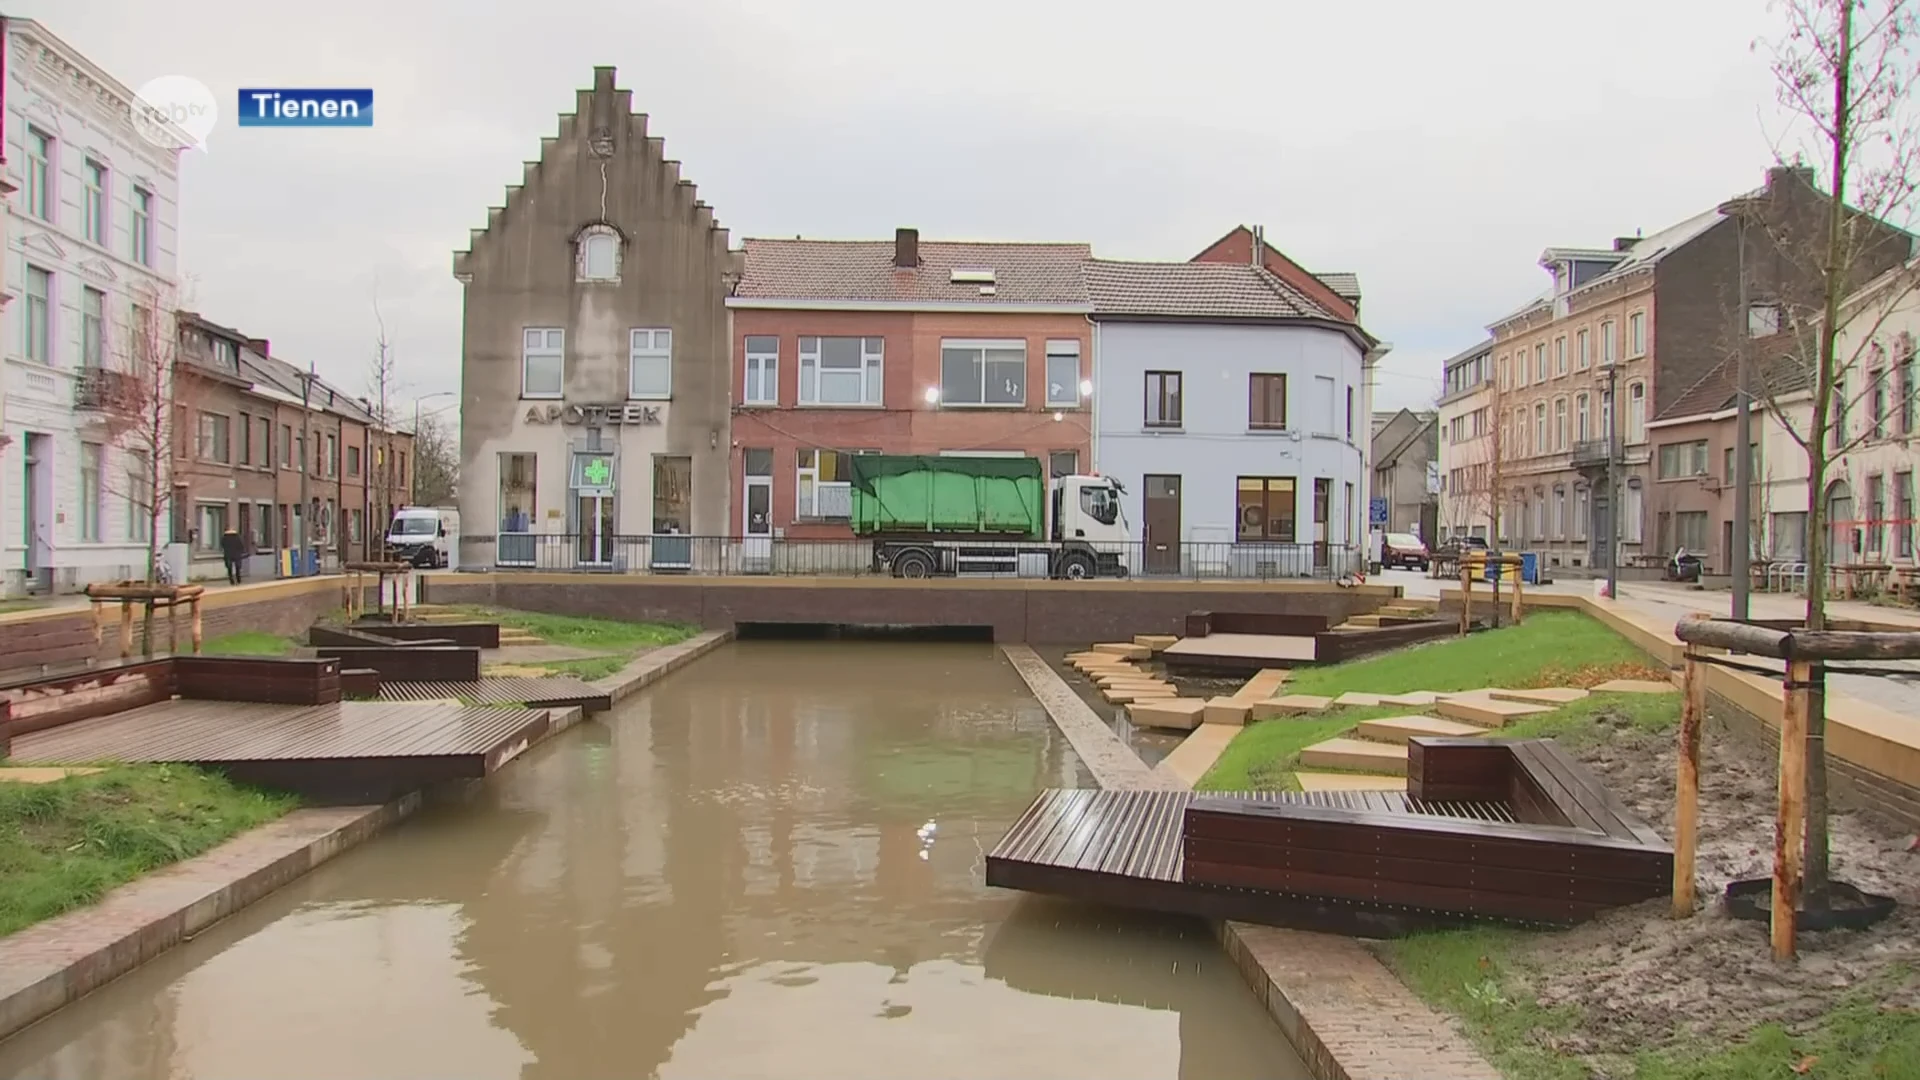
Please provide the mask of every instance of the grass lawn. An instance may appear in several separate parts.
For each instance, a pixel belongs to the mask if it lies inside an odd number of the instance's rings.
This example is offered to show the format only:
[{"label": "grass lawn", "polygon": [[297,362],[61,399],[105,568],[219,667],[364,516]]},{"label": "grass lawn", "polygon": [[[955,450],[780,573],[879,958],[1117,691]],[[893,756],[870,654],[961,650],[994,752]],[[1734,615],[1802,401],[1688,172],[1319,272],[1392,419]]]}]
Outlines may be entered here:
[{"label": "grass lawn", "polygon": [[[1484,687],[1588,686],[1619,677],[1665,678],[1640,651],[1597,621],[1576,612],[1542,611],[1530,614],[1524,624],[1410,648],[1345,664],[1296,669],[1284,692],[1333,697],[1350,690],[1383,693],[1472,690]],[[1295,758],[1305,746],[1342,734],[1365,720],[1417,712],[1403,705],[1374,708],[1343,708],[1322,716],[1266,721],[1250,725],[1238,735],[1196,787],[1201,790],[1221,791],[1273,789],[1291,787]],[[1575,728],[1601,702],[1580,703],[1553,716],[1534,719]],[[1510,726],[1508,734],[1545,734],[1537,724]],[[1611,701],[1626,695],[1605,695]]]},{"label": "grass lawn", "polygon": [[94,901],[111,889],[157,867],[196,855],[243,831],[281,816],[296,805],[295,799],[238,787],[221,777],[182,766],[115,766],[104,772],[42,784],[0,783],[0,936]]},{"label": "grass lawn", "polygon": [[503,626],[525,630],[547,643],[633,655],[644,649],[674,644],[699,633],[698,627],[675,623],[632,622],[586,617],[557,615],[473,606],[464,606],[459,609],[498,622]]},{"label": "grass lawn", "polygon": [[279,656],[288,654],[295,645],[288,638],[259,631],[239,631],[206,640],[203,644],[203,654],[215,655]]},{"label": "grass lawn", "polygon": [[631,656],[622,655],[577,660],[546,662],[530,665],[544,669],[556,675],[569,675],[590,682],[615,674],[633,661]]}]

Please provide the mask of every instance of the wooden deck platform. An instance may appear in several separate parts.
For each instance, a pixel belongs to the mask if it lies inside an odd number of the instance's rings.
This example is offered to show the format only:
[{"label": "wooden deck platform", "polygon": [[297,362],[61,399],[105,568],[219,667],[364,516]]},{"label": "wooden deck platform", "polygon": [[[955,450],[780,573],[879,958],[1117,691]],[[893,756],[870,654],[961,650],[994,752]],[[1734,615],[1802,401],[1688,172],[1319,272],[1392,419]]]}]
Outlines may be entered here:
[{"label": "wooden deck platform", "polygon": [[1056,790],[1040,795],[987,857],[987,884],[1117,905],[1369,936],[1388,936],[1480,918],[1542,925],[1576,922],[1605,908],[1663,896],[1670,882],[1672,852],[1654,832],[1630,816],[1592,777],[1548,741],[1415,739],[1409,792],[1359,791],[1198,795],[1189,792]]},{"label": "wooden deck platform", "polygon": [[101,762],[176,762],[217,769],[244,783],[292,791],[319,801],[381,801],[443,781],[486,776],[553,731],[569,715],[561,709],[376,702],[347,702],[308,706],[180,699],[156,702],[14,737],[10,757],[18,764],[67,764]]},{"label": "wooden deck platform", "polygon": [[383,682],[380,687],[381,700],[398,702],[418,702],[450,699],[477,705],[519,704],[551,707],[577,705],[590,714],[611,709],[611,694],[582,680],[569,676],[525,677],[485,676],[476,682],[430,681]]},{"label": "wooden deck platform", "polygon": [[1238,633],[1213,633],[1203,637],[1187,637],[1162,651],[1162,657],[1167,664],[1239,670],[1289,666],[1294,664],[1316,662],[1316,638],[1309,636],[1290,636]]}]

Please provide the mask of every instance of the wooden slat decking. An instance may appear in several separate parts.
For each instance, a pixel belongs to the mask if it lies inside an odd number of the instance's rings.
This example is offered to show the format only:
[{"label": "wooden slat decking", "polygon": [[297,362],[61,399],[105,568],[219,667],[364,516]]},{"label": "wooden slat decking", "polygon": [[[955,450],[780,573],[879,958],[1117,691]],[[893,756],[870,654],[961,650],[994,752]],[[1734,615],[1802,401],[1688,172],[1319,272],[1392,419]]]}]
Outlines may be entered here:
[{"label": "wooden slat decking", "polygon": [[604,711],[612,706],[609,693],[582,680],[568,676],[534,677],[486,676],[477,682],[419,681],[383,682],[380,689],[381,700],[397,702],[419,702],[453,699],[478,705],[524,704],[530,706],[555,706],[578,705],[590,712]]},{"label": "wooden slat decking", "polygon": [[14,738],[10,757],[19,763],[154,762],[183,763],[219,769],[242,781],[323,798],[385,798],[444,780],[484,776],[553,730],[556,716],[546,708],[377,702],[350,702],[305,706],[177,699],[75,722]]}]

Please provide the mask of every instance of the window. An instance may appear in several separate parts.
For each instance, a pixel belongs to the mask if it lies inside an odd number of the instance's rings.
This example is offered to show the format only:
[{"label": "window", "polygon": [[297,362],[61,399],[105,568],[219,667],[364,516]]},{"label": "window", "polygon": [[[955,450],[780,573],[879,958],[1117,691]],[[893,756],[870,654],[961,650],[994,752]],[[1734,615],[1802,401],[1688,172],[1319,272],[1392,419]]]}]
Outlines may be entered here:
[{"label": "window", "polygon": [[1767,304],[1753,304],[1748,309],[1748,332],[1751,337],[1759,338],[1772,336],[1780,331],[1780,310],[1777,305]]},{"label": "window", "polygon": [[1894,515],[1895,554],[1899,558],[1909,560],[1914,559],[1914,497],[1913,474],[1910,470],[1895,473],[1894,483],[1895,510]]},{"label": "window", "polygon": [[125,509],[127,520],[127,540],[135,542],[148,542],[152,539],[151,490],[151,473],[147,454],[141,450],[127,453],[125,466],[126,480]]},{"label": "window", "polygon": [[280,461],[282,469],[290,469],[295,467],[296,458],[294,459],[292,426],[284,423],[281,427],[281,438]]},{"label": "window", "polygon": [[1629,400],[1626,423],[1627,427],[1626,442],[1631,443],[1643,443],[1647,440],[1646,430],[1647,416],[1646,385],[1642,382],[1633,382],[1628,387]]},{"label": "window", "polygon": [[213,338],[212,354],[215,366],[225,371],[238,372],[238,345],[232,341],[220,338]]},{"label": "window", "polygon": [[28,213],[45,221],[52,221],[54,203],[51,189],[53,173],[51,166],[54,142],[53,137],[29,125],[27,132],[27,162],[23,205]]},{"label": "window", "polygon": [[630,374],[629,399],[666,400],[671,399],[672,365],[672,332],[667,329],[634,328],[630,332]]},{"label": "window", "polygon": [[1624,494],[1620,526],[1623,542],[1637,544],[1642,541],[1644,512],[1643,499],[1643,491],[1636,480],[1630,480]]},{"label": "window", "polygon": [[1896,362],[1898,366],[1897,398],[1899,422],[1898,430],[1903,435],[1913,434],[1915,428],[1915,395],[1920,393],[1920,372],[1916,372],[1916,353],[1914,340],[1903,332],[1896,341]]},{"label": "window", "polygon": [[348,530],[347,540],[351,543],[358,543],[362,540],[363,528],[363,511],[359,508],[353,508],[349,510],[347,518]]},{"label": "window", "polygon": [[1078,474],[1078,454],[1076,450],[1055,450],[1048,453],[1049,475],[1056,478]]},{"label": "window", "polygon": [[[337,436],[332,433],[326,433],[324,437],[324,475],[330,478],[338,475]],[[404,476],[400,480],[404,484]]]},{"label": "window", "polygon": [[1507,358],[1503,357],[1498,361],[1498,389],[1503,392],[1507,390],[1509,381],[1508,376],[1508,363]]},{"label": "window", "polygon": [[[509,453],[499,454],[499,531],[503,533],[526,533],[531,531],[535,523],[537,480],[537,455],[533,453]],[[522,542],[506,546],[519,558],[531,561],[534,552]]]},{"label": "window", "polygon": [[82,442],[81,447],[80,484],[80,537],[81,541],[96,542],[101,540],[102,499],[101,473],[104,449],[101,444]]},{"label": "window", "polygon": [[1528,383],[1528,363],[1523,349],[1514,353],[1515,387],[1525,387]]},{"label": "window", "polygon": [[357,477],[361,474],[362,452],[359,446],[347,445],[346,450],[346,457],[347,475]]},{"label": "window", "polygon": [[1147,371],[1145,377],[1144,426],[1152,428],[1178,428],[1183,424],[1182,380],[1181,373],[1168,371]]},{"label": "window", "polygon": [[1355,411],[1354,407],[1355,399],[1353,387],[1348,387],[1345,394],[1346,404],[1346,435],[1349,442],[1353,441],[1355,430]]},{"label": "window", "polygon": [[1590,396],[1586,392],[1576,396],[1574,403],[1574,413],[1575,443],[1583,443],[1592,439],[1590,414]]},{"label": "window", "polygon": [[1566,489],[1562,486],[1555,486],[1552,492],[1552,499],[1550,511],[1550,521],[1551,535],[1556,539],[1563,539],[1566,534]]},{"label": "window", "polygon": [[1025,404],[1026,346],[1024,341],[942,341],[941,400],[942,405],[969,406],[1019,406]]},{"label": "window", "polygon": [[1589,514],[1589,488],[1577,487],[1574,492],[1572,529],[1574,537],[1579,540],[1585,540],[1587,536],[1587,525]]},{"label": "window", "polygon": [[1644,356],[1646,351],[1645,312],[1634,312],[1628,317],[1627,348],[1627,358],[1635,358]]},{"label": "window", "polygon": [[1708,475],[1709,443],[1705,440],[1695,440],[1690,442],[1662,444],[1658,452],[1658,478],[1664,480]]},{"label": "window", "polygon": [[799,341],[800,378],[798,400],[801,405],[879,406],[883,403],[883,365],[884,343],[882,338],[834,337],[801,337]]},{"label": "window", "polygon": [[1536,488],[1530,505],[1532,521],[1532,536],[1538,542],[1546,539],[1546,524],[1547,504],[1545,493]]},{"label": "window", "polygon": [[84,163],[83,226],[83,235],[90,242],[103,247],[107,245],[107,183],[108,171],[103,164],[89,157]]},{"label": "window", "polygon": [[252,538],[252,543],[255,550],[272,550],[275,546],[273,523],[273,504],[264,502],[255,504],[253,519],[254,532]]},{"label": "window", "polygon": [[746,336],[745,343],[746,358],[742,397],[743,403],[754,405],[775,405],[778,399],[778,336]]},{"label": "window", "polygon": [[1310,403],[1310,409],[1316,421],[1314,428],[1315,433],[1332,437],[1336,432],[1336,379],[1324,376],[1314,376],[1314,396]]},{"label": "window", "polygon": [[1080,404],[1080,342],[1076,340],[1049,340],[1046,344],[1046,405],[1057,408],[1077,408]]},{"label": "window", "polygon": [[579,241],[577,274],[580,281],[618,282],[620,268],[620,238],[612,229],[604,225],[594,225],[583,231]]},{"label": "window", "polygon": [[1868,373],[1871,381],[1870,403],[1871,437],[1876,440],[1886,438],[1887,380],[1885,370],[1877,366]]},{"label": "window", "polygon": [[1772,513],[1770,530],[1772,543],[1771,555],[1775,560],[1794,562],[1804,560],[1807,529],[1807,514],[1803,512]]},{"label": "window", "polygon": [[1284,429],[1287,425],[1286,374],[1271,374],[1255,373],[1250,376],[1249,405],[1249,427],[1256,429]]},{"label": "window", "polygon": [[1554,443],[1555,452],[1565,451],[1567,447],[1569,431],[1568,400],[1563,397],[1555,400],[1554,405],[1555,418]]},{"label": "window", "polygon": [[850,516],[850,453],[831,450],[803,449],[797,454],[797,493],[796,516],[802,519],[844,520]]},{"label": "window", "polygon": [[1583,328],[1576,333],[1576,362],[1578,370],[1587,370],[1591,365],[1592,360],[1590,331]]},{"label": "window", "polygon": [[1610,320],[1600,323],[1600,362],[1604,365],[1609,365],[1615,363],[1614,323]]},{"label": "window", "polygon": [[1554,366],[1554,374],[1559,377],[1568,374],[1567,359],[1567,341],[1564,335],[1555,339],[1553,344]]},{"label": "window", "polygon": [[1882,551],[1885,516],[1885,477],[1879,474],[1871,474],[1867,479],[1867,519],[1865,523],[1865,551],[1876,554]]},{"label": "window", "polygon": [[562,394],[564,378],[564,330],[557,328],[528,328],[523,331],[523,367],[522,398],[559,398]]},{"label": "window", "polygon": [[202,460],[209,460],[224,463],[230,461],[230,418],[223,414],[199,413],[198,442],[197,456]]},{"label": "window", "polygon": [[1238,519],[1236,525],[1236,541],[1266,541],[1291,543],[1295,540],[1296,482],[1293,478],[1239,477],[1237,483]]},{"label": "window", "polygon": [[243,412],[240,415],[239,464],[243,466],[250,466],[253,462],[253,441],[254,421],[252,416]]},{"label": "window", "polygon": [[1708,549],[1709,515],[1707,511],[1683,511],[1675,514],[1675,549],[1684,548],[1691,552],[1705,553]]},{"label": "window", "polygon": [[1837,450],[1843,447],[1847,441],[1848,423],[1848,404],[1847,387],[1844,378],[1835,378],[1832,389],[1830,423],[1831,447]]},{"label": "window", "polygon": [[83,287],[81,308],[82,338],[81,363],[83,367],[100,368],[104,366],[105,343],[104,292],[88,287]]},{"label": "window", "polygon": [[152,266],[152,211],[153,195],[148,191],[137,186],[132,190],[131,253],[133,260],[143,265]]},{"label": "window", "polygon": [[198,531],[194,546],[197,551],[203,553],[213,553],[220,551],[220,538],[227,528],[228,516],[228,507],[227,503],[203,502],[198,504],[196,520]]},{"label": "window", "polygon": [[44,364],[52,363],[51,344],[52,338],[50,324],[51,311],[52,277],[48,271],[29,265],[26,272],[26,306],[23,324],[25,358]]},{"label": "window", "polygon": [[1534,382],[1544,382],[1548,377],[1547,354],[1547,345],[1543,342],[1534,345]]},{"label": "window", "polygon": [[1550,451],[1551,447],[1548,436],[1548,416],[1546,403],[1541,402],[1534,405],[1534,429],[1532,449],[1534,455],[1544,454]]},{"label": "window", "polygon": [[159,333],[159,326],[152,316],[151,309],[143,305],[137,303],[130,305],[129,331],[135,364],[143,363],[150,358],[149,349]]}]

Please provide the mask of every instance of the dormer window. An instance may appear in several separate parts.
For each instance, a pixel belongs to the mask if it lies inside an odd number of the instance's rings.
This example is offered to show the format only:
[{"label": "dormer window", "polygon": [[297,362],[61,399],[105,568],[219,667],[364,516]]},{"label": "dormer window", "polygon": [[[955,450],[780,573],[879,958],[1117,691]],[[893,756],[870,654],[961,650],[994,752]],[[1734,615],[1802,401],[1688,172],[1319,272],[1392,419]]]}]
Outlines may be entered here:
[{"label": "dormer window", "polygon": [[577,280],[584,282],[618,282],[620,278],[621,248],[621,236],[611,225],[595,224],[584,228],[576,237]]}]

